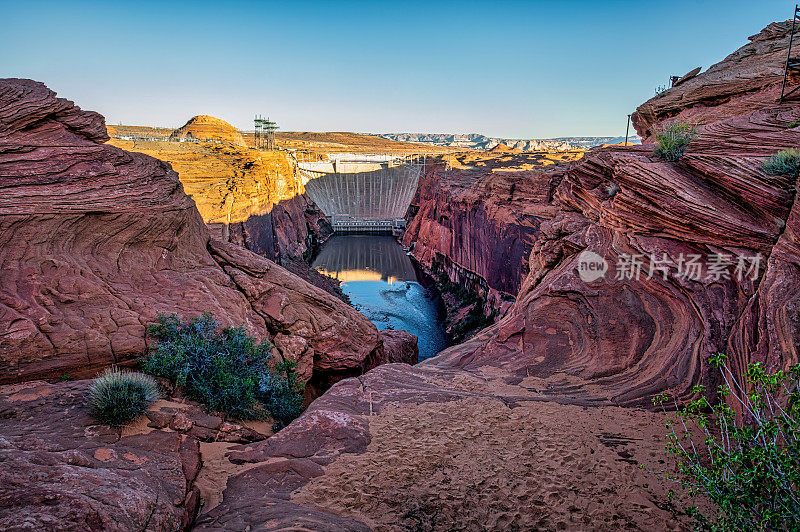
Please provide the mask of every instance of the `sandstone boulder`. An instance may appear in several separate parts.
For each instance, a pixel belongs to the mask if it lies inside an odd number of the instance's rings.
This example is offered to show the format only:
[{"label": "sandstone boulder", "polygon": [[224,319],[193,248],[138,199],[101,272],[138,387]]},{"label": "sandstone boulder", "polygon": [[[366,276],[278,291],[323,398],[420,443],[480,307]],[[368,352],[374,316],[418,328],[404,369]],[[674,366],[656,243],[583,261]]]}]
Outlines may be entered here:
[{"label": "sandstone boulder", "polygon": [[412,365],[417,363],[419,354],[417,337],[412,334],[402,330],[381,330],[380,333],[383,341],[386,358],[386,363],[404,363]]}]

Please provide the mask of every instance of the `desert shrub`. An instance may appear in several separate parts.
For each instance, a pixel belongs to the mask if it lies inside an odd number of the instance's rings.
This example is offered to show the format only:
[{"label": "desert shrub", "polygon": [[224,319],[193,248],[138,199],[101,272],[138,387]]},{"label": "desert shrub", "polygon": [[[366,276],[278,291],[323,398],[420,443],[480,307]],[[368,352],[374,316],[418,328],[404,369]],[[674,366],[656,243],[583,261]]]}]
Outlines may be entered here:
[{"label": "desert shrub", "polygon": [[691,142],[696,138],[697,130],[695,125],[675,120],[665,124],[656,133],[658,144],[654,152],[655,155],[667,161],[673,162],[679,160],[686,150]]},{"label": "desert shrub", "polygon": [[793,148],[777,152],[763,163],[763,170],[769,175],[781,175],[797,177],[800,170],[800,150]]},{"label": "desert shrub", "polygon": [[660,96],[665,93],[668,89],[669,88],[665,85],[659,85],[655,89],[654,88],[655,96]]},{"label": "desert shrub", "polygon": [[152,377],[141,373],[121,371],[114,367],[105,371],[94,379],[88,390],[88,402],[92,416],[102,423],[112,426],[120,426],[130,423],[144,413],[150,404],[159,399],[158,385]]},{"label": "desert shrub", "polygon": [[[726,384],[719,389],[719,400],[713,404],[702,397],[677,410],[676,415],[668,418],[668,452],[678,458],[678,480],[690,495],[704,494],[716,505],[718,512],[713,516],[702,515],[696,507],[686,506],[690,514],[695,516],[702,527],[716,530],[800,530],[800,391],[800,363],[787,371],[767,373],[761,363],[750,364],[746,373],[747,383],[739,384],[726,364],[726,355],[718,354],[710,360],[721,371]],[[743,412],[740,416],[724,401],[730,397]],[[665,404],[666,396],[656,397],[656,403]],[[694,391],[702,394],[705,390],[699,385]]]},{"label": "desert shrub", "polygon": [[284,405],[291,403],[302,405],[302,386],[297,380],[293,366],[284,364],[272,364],[270,351],[272,347],[269,342],[258,342],[247,334],[244,328],[222,328],[210,312],[184,323],[175,315],[160,315],[157,323],[149,326],[149,333],[157,339],[157,344],[143,363],[142,370],[148,373],[167,378],[185,390],[188,396],[206,405],[210,410],[224,413],[239,419],[262,419],[269,413],[284,424],[300,414],[300,407],[291,410]]},{"label": "desert shrub", "polygon": [[621,188],[620,185],[613,181],[604,185],[604,189],[609,199],[613,198],[616,194],[620,192]]},{"label": "desert shrub", "polygon": [[296,374],[296,361],[284,361],[274,365],[274,371],[265,373],[261,378],[258,389],[258,397],[275,419],[275,430],[279,430],[301,414],[303,402],[303,387]]}]

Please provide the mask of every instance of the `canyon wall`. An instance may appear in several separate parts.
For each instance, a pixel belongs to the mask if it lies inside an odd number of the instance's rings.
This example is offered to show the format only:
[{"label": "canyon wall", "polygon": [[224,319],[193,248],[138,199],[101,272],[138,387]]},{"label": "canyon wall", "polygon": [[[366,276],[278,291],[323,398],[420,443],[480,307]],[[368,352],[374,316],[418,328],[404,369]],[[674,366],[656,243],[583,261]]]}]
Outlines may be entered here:
[{"label": "canyon wall", "polygon": [[303,377],[313,390],[321,390],[339,378],[360,373],[387,359],[380,334],[366,318],[338,299],[314,287],[274,263],[243,248],[211,237],[196,207],[169,164],[140,153],[131,153],[105,143],[108,139],[102,116],[82,110],[35,81],[8,79],[0,81],[0,363],[0,383],[46,378],[91,376],[107,365],[133,363],[147,348],[146,327],[160,313],[176,313],[187,319],[209,310],[226,325],[243,325],[259,338],[271,340],[282,357],[297,360]]},{"label": "canyon wall", "polygon": [[505,314],[527,275],[529,255],[540,232],[541,223],[555,215],[556,207],[550,202],[558,178],[551,172],[540,170],[554,167],[554,163],[578,159],[582,152],[563,154],[527,154],[511,151],[486,154],[465,153],[439,158],[429,158],[412,205],[410,220],[402,243],[412,250],[413,257],[430,273],[440,280],[451,316],[451,329],[456,329],[467,313],[455,296],[448,296],[446,284],[460,286],[485,301],[477,311],[486,315]]},{"label": "canyon wall", "polygon": [[[740,373],[748,361],[765,360],[772,369],[797,361],[797,261],[795,177],[765,175],[761,165],[769,155],[800,144],[800,132],[795,126],[800,114],[798,101],[777,103],[790,26],[776,22],[751,39],[750,43],[707,71],[640,106],[633,121],[646,140],[666,118],[698,121],[700,134],[677,164],[654,158],[652,143],[639,147],[611,147],[589,152],[584,159],[548,175],[555,185],[549,219],[541,221],[530,258],[530,271],[512,308],[500,323],[430,362],[445,367],[497,366],[520,377],[535,375],[548,379],[552,395],[571,400],[647,406],[655,392],[668,391],[687,398],[694,384],[714,384],[718,376],[708,368],[707,357],[717,352],[727,353]],[[578,275],[583,251],[591,251],[610,265],[607,276],[586,282]],[[686,259],[696,255],[705,262],[728,261],[725,275],[715,275],[706,263],[699,278],[680,274]],[[640,261],[643,275],[634,275],[631,256]],[[665,257],[669,264],[650,273]],[[761,261],[761,268],[751,272],[752,262]]]},{"label": "canyon wall", "polygon": [[128,150],[146,154],[170,163],[177,172],[185,191],[193,200],[215,238],[241,245],[273,261],[301,261],[309,257],[315,247],[332,234],[332,228],[323,214],[304,193],[304,188],[285,154],[277,151],[260,151],[241,145],[188,142],[178,142],[113,139],[110,144]]}]

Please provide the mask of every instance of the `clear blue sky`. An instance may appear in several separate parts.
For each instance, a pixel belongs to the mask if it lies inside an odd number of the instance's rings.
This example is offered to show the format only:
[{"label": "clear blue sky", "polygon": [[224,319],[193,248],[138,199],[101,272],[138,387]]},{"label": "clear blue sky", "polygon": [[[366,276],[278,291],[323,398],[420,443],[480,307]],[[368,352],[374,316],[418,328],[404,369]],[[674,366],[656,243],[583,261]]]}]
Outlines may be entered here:
[{"label": "clear blue sky", "polygon": [[568,2],[518,1],[396,2],[202,2],[44,2],[0,0],[0,77],[27,77],[39,80],[86,109],[100,111],[110,123],[178,126],[195,114],[211,114],[250,130],[254,113],[268,114],[285,130],[387,132],[478,132],[493,136],[527,138],[566,136],[625,135],[626,114],[653,95],[654,88],[700,64],[705,68],[725,57],[771,21],[789,19],[795,2],[771,0],[572,1]]}]

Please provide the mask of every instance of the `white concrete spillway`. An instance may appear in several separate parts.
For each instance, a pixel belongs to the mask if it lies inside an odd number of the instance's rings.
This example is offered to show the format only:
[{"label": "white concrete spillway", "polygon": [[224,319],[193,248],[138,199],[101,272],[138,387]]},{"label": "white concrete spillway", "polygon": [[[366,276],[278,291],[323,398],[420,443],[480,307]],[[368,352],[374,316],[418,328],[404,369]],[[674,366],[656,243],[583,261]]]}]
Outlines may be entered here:
[{"label": "white concrete spillway", "polygon": [[395,231],[405,226],[404,216],[415,193],[421,173],[424,168],[424,157],[413,155],[404,156],[390,155],[330,154],[325,156],[325,160],[303,160],[301,155],[295,157],[298,174],[304,183],[306,193],[316,203],[331,222],[335,231],[342,232],[366,230]]}]

